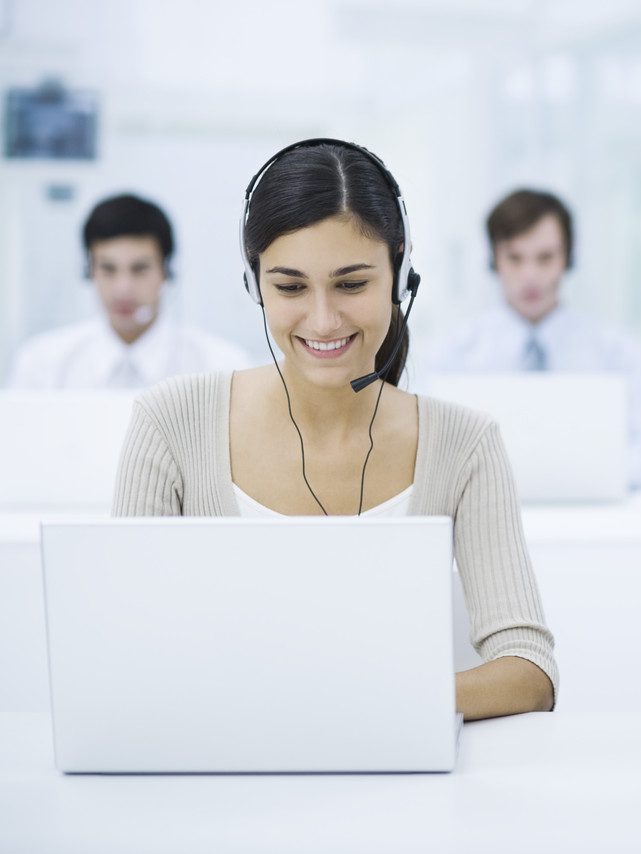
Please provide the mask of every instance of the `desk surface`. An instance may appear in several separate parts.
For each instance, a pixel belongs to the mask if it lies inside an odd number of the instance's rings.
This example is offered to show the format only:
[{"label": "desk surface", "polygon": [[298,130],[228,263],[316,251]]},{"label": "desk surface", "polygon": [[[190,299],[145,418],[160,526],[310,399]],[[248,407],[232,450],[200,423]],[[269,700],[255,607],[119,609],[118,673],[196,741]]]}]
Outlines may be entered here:
[{"label": "desk surface", "polygon": [[50,722],[46,715],[24,713],[0,714],[0,851],[10,854],[112,854],[126,852],[138,854],[187,854],[239,852],[384,854],[472,852],[533,854],[544,850],[601,854],[641,851],[640,806],[641,731],[638,714],[526,714],[464,725],[458,765],[453,774],[420,775],[150,776],[62,776],[53,767]]}]

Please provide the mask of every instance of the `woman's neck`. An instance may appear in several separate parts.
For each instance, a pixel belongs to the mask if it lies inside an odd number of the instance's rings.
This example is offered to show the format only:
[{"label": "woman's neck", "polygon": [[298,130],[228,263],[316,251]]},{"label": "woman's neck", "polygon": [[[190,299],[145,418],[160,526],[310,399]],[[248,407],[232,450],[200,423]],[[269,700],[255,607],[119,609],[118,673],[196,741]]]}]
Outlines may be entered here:
[{"label": "woman's neck", "polygon": [[[334,387],[314,385],[288,369],[286,363],[279,364],[290,397],[293,415],[300,429],[312,439],[314,435],[338,437],[351,434],[356,430],[366,430],[371,419],[380,389],[380,382],[376,382],[359,392],[354,392],[348,382],[345,386]],[[284,395],[281,379],[276,375],[275,394]]]}]

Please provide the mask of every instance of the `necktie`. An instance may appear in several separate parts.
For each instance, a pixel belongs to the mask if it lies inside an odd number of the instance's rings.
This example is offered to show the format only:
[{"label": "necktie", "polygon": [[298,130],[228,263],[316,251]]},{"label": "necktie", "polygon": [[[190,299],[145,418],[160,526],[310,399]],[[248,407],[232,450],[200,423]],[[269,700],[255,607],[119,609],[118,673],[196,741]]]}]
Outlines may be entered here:
[{"label": "necktie", "polygon": [[107,386],[113,388],[136,388],[144,385],[142,378],[137,369],[130,359],[125,356],[116,364],[107,381]]},{"label": "necktie", "polygon": [[524,348],[522,358],[522,369],[528,371],[543,371],[547,369],[547,357],[545,351],[534,334],[527,341]]}]

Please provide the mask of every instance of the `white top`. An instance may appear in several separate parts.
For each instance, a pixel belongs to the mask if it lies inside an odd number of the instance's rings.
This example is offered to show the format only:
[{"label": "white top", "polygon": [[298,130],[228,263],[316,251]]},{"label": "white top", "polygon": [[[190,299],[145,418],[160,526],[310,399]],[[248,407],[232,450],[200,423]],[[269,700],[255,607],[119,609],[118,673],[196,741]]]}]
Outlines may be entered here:
[{"label": "white top", "polygon": [[[361,513],[361,517],[408,517],[413,489],[413,483],[400,493],[384,502]],[[277,512],[258,502],[233,483],[233,488],[241,517],[276,517],[285,515]]]},{"label": "white top", "polygon": [[23,344],[15,354],[5,385],[11,388],[142,388],[177,374],[240,369],[250,367],[251,361],[242,348],[193,328],[177,324],[161,314],[156,322],[133,344],[128,345],[117,336],[105,318],[98,318],[70,325],[34,336]]},{"label": "white top", "polygon": [[629,393],[629,429],[632,458],[631,482],[641,487],[641,345],[627,335],[602,326],[588,317],[560,305],[536,325],[531,324],[505,303],[484,312],[475,318],[462,322],[455,331],[438,339],[429,347],[421,364],[421,370],[444,371],[498,372],[523,370],[526,350],[534,335],[543,352],[548,370],[570,372],[617,372],[627,378]]}]

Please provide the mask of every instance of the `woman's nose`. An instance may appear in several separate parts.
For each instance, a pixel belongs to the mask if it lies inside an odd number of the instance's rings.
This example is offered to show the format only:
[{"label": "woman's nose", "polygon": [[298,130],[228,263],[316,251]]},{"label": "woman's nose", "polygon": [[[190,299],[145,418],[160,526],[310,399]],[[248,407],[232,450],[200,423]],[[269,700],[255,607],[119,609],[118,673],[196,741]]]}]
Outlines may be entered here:
[{"label": "woman's nose", "polygon": [[342,323],[342,319],[334,300],[330,296],[323,294],[315,295],[308,317],[308,322],[312,332],[320,337],[327,337],[340,328]]}]

